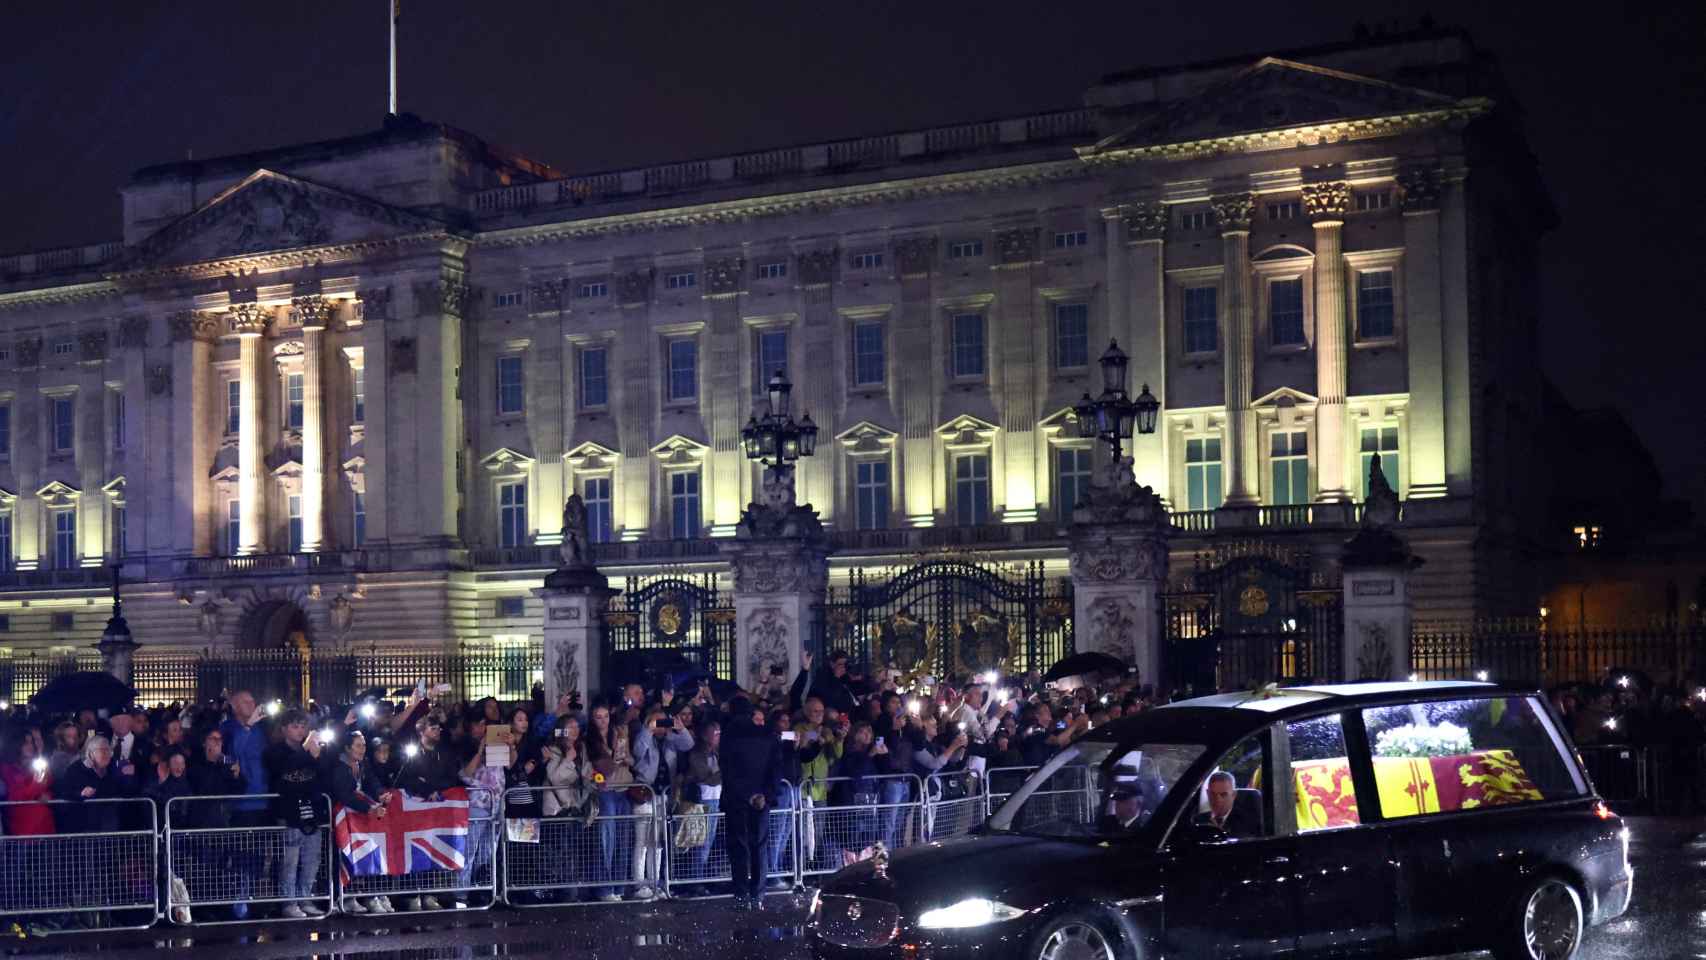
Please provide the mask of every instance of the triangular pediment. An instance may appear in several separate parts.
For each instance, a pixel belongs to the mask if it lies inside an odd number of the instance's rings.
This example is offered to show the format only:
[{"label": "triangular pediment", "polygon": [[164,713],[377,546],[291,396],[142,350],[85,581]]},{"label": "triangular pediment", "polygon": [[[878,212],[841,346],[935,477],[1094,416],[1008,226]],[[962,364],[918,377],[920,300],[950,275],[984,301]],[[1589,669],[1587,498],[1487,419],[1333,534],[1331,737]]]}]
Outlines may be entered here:
[{"label": "triangular pediment", "polygon": [[1280,387],[1257,399],[1252,403],[1252,407],[1280,407],[1302,405],[1314,405],[1318,402],[1318,398],[1291,387]]},{"label": "triangular pediment", "polygon": [[710,448],[703,442],[682,434],[674,434],[653,447],[650,452],[665,466],[689,466],[703,461]]},{"label": "triangular pediment", "polygon": [[126,479],[123,475],[116,477],[101,487],[102,492],[108,499],[116,504],[121,504],[125,501]]},{"label": "triangular pediment", "polygon": [[511,475],[524,472],[537,461],[534,457],[510,447],[502,447],[480,460],[480,465],[489,472],[502,475]]},{"label": "triangular pediment", "polygon": [[882,453],[892,448],[898,438],[897,432],[868,420],[862,420],[835,436],[836,440],[844,446],[849,453]]},{"label": "triangular pediment", "polygon": [[16,501],[16,493],[0,486],[0,507],[9,507]]},{"label": "triangular pediment", "polygon": [[265,252],[366,243],[445,230],[445,225],[433,219],[339,189],[263,169],[217,195],[202,206],[127,249],[120,271],[223,260]]},{"label": "triangular pediment", "polygon": [[948,446],[963,445],[986,445],[992,441],[999,428],[995,425],[969,414],[963,414],[954,418],[937,428],[937,432]]},{"label": "triangular pediment", "polygon": [[1078,437],[1078,419],[1073,407],[1067,406],[1041,419],[1038,424],[1045,434],[1052,436],[1062,434],[1072,437]]},{"label": "triangular pediment", "polygon": [[53,480],[36,491],[36,498],[48,505],[61,505],[74,502],[81,496],[81,491],[59,480]]},{"label": "triangular pediment", "polygon": [[619,457],[619,451],[590,439],[579,444],[564,454],[564,459],[574,470],[597,470],[613,466]]},{"label": "triangular pediment", "polygon": [[1229,136],[1444,109],[1460,103],[1456,98],[1381,80],[1279,58],[1265,58],[1223,82],[1163,108],[1082,152],[1087,155],[1118,149],[1183,143]]}]

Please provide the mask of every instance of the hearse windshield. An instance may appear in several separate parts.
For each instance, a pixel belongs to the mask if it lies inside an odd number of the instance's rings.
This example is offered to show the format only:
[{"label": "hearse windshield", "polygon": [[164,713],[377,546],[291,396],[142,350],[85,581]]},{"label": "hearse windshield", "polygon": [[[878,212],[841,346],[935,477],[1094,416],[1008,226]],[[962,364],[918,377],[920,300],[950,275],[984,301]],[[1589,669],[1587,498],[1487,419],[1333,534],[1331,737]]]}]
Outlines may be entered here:
[{"label": "hearse windshield", "polygon": [[1103,740],[1081,740],[1055,756],[1020,787],[989,822],[990,831],[1053,838],[1115,839],[1142,830],[1168,793],[1175,788],[1188,769],[1208,750],[1203,744],[1163,743],[1122,744]]}]

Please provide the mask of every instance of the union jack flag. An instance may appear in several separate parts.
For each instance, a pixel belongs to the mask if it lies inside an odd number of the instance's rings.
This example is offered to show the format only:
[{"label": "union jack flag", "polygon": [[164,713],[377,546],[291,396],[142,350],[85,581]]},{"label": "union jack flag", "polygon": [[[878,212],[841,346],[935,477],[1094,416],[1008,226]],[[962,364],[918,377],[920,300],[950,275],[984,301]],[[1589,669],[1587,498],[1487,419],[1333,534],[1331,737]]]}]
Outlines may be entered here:
[{"label": "union jack flag", "polygon": [[399,790],[393,792],[387,804],[385,818],[360,813],[340,805],[335,809],[334,834],[347,876],[394,875],[433,870],[459,870],[464,866],[469,822],[469,799],[465,788],[453,788],[442,793],[443,800],[434,801],[412,797]]}]

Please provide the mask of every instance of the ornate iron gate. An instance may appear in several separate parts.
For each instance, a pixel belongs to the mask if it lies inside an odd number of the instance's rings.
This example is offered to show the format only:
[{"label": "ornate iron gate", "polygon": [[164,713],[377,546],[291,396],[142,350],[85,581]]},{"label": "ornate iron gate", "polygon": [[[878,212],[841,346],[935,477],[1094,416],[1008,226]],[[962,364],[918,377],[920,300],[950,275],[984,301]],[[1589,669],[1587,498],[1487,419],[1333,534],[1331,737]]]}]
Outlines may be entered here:
[{"label": "ornate iron gate", "polygon": [[676,574],[649,579],[630,577],[624,592],[618,596],[604,614],[604,679],[606,688],[615,680],[649,674],[667,662],[684,660],[695,669],[707,671],[721,679],[734,680],[736,622],[732,599],[719,594],[714,575],[706,574],[692,580]]},{"label": "ornate iron gate", "polygon": [[1162,631],[1165,637],[1164,682],[1173,689],[1195,692],[1243,689],[1270,682],[1288,683],[1342,679],[1342,595],[1340,587],[1322,574],[1312,572],[1309,554],[1258,542],[1231,543],[1197,559],[1196,569],[1175,581],[1161,598]]},{"label": "ornate iron gate", "polygon": [[961,676],[992,670],[1013,673],[1045,669],[1073,651],[1073,599],[1069,580],[1052,583],[1044,577],[1042,563],[1029,563],[1012,578],[967,561],[947,559],[924,562],[880,582],[872,582],[864,569],[854,569],[848,588],[831,588],[826,602],[816,608],[817,655],[834,650],[845,650],[853,661],[895,671],[905,678]]}]

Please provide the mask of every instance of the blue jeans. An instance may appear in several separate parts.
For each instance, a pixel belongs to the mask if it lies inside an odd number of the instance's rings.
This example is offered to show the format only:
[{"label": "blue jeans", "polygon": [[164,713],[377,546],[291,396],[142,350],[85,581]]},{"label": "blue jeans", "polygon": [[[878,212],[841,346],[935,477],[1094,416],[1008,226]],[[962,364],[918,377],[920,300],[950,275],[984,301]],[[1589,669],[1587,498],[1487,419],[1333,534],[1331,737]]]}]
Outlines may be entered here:
[{"label": "blue jeans", "polygon": [[909,799],[909,782],[903,779],[880,780],[879,795],[880,803],[884,808],[880,810],[881,840],[890,851],[899,848],[898,840],[908,812],[903,806]]},{"label": "blue jeans", "polygon": [[601,791],[596,795],[600,814],[597,822],[600,840],[600,868],[596,879],[614,885],[600,888],[595,892],[601,895],[620,892],[619,885],[629,880],[629,861],[632,849],[632,822],[609,819],[631,815],[631,805],[624,793],[617,791]]},{"label": "blue jeans", "polygon": [[[464,864],[458,875],[458,887],[464,891],[470,888],[475,874],[479,867],[490,860],[493,849],[493,845],[491,840],[494,822],[491,811],[471,810],[465,849]],[[459,892],[456,898],[461,899],[466,895]],[[476,815],[484,813],[484,818],[476,819]]]},{"label": "blue jeans", "polygon": [[717,835],[719,820],[716,815],[720,812],[720,799],[703,801],[704,813],[707,819],[705,839],[703,845],[694,850],[692,855],[693,870],[689,879],[697,883],[705,883],[709,878],[708,865]]},{"label": "blue jeans", "polygon": [[315,896],[314,883],[319,871],[322,856],[323,836],[319,827],[306,834],[295,828],[287,828],[284,833],[283,844],[278,864],[279,896],[285,899],[307,899]]},{"label": "blue jeans", "polygon": [[798,804],[798,788],[784,783],[778,790],[776,806],[765,815],[764,861],[766,878],[782,872],[784,855],[791,849],[793,819],[790,813]]}]

